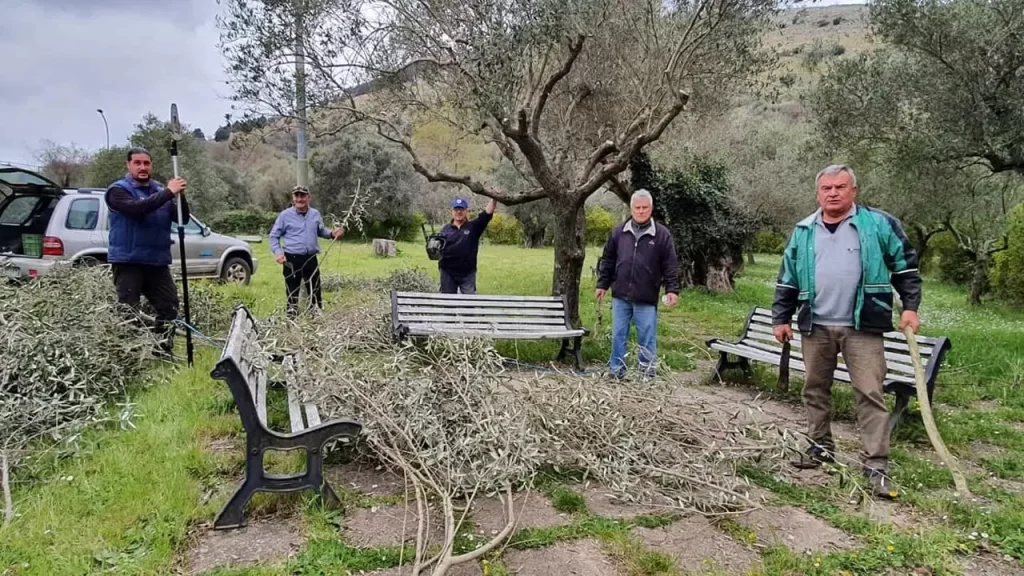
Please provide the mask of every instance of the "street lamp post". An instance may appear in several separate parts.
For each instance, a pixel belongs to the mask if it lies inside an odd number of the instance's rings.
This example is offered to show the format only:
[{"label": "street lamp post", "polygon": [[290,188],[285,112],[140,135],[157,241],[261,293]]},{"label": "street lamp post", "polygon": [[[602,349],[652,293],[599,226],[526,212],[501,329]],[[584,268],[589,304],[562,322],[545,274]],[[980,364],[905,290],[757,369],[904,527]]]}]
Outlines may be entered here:
[{"label": "street lamp post", "polygon": [[106,138],[106,148],[104,149],[109,149],[109,127],[103,111],[102,109],[97,109],[97,112],[100,114],[105,126]]}]

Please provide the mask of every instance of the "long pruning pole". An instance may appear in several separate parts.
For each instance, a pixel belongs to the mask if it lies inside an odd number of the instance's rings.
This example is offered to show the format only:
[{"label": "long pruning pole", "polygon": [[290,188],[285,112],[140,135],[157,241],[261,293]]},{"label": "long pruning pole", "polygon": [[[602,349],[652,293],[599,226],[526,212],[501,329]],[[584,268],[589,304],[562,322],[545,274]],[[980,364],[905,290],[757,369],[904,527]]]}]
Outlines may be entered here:
[{"label": "long pruning pole", "polygon": [[[194,352],[191,327],[190,306],[186,260],[185,238],[182,205],[181,194],[176,195],[178,226],[177,225],[183,293],[184,312],[185,316],[187,365],[192,368],[194,357]],[[174,178],[178,178],[179,174],[178,153],[178,141],[181,137],[181,128],[176,103],[171,103],[171,135],[170,152],[172,160],[173,174]]]},{"label": "long pruning pole", "polygon": [[907,326],[904,330],[914,368],[916,389],[922,416],[928,436],[934,448],[950,471],[957,491],[965,497],[971,496],[964,476],[943,442],[936,426],[928,397],[927,388],[925,381],[923,366],[920,356],[915,333],[911,327]]}]

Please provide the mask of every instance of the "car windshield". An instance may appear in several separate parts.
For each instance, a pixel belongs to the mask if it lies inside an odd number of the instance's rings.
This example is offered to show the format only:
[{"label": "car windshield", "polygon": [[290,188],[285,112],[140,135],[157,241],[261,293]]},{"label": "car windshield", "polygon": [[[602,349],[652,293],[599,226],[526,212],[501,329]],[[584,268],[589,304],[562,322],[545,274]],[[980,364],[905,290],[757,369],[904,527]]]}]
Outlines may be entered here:
[{"label": "car windshield", "polygon": [[41,176],[30,171],[13,168],[0,168],[0,198],[4,198],[11,195],[16,190],[29,193],[36,192],[41,192],[53,190],[53,184],[49,181]]}]

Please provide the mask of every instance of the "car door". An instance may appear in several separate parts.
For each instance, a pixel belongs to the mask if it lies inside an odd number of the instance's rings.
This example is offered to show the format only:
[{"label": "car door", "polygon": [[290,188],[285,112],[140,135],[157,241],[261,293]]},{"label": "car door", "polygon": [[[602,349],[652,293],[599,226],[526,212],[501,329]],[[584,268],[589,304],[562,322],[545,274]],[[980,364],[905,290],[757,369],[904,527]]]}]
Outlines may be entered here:
[{"label": "car door", "polygon": [[[190,276],[207,276],[215,273],[219,254],[215,256],[215,250],[208,246],[203,235],[203,226],[194,217],[190,219],[184,230],[185,236],[185,247],[187,270]],[[176,274],[180,274],[180,257],[181,249],[178,243],[177,223],[172,223],[171,229],[172,245],[172,265]]]}]

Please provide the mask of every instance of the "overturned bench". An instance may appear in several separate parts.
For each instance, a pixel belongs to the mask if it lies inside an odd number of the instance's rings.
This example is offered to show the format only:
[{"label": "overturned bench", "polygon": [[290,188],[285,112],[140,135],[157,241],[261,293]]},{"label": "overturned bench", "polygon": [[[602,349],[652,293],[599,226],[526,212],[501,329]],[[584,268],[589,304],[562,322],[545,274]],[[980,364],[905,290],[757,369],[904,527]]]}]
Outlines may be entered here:
[{"label": "overturned bench", "polygon": [[582,370],[581,339],[590,332],[586,329],[572,327],[566,314],[567,303],[564,297],[548,296],[474,295],[392,291],[391,296],[393,330],[397,338],[438,336],[501,339],[549,339],[562,341],[557,360],[562,361],[568,353],[573,355],[576,369]]},{"label": "overturned bench", "polygon": [[[302,402],[293,386],[289,386],[289,381],[293,382],[300,359],[298,352],[270,357],[260,349],[255,321],[245,306],[239,306],[235,310],[225,346],[219,361],[211,373],[212,378],[226,382],[233,396],[246,436],[246,463],[244,480],[218,514],[214,523],[215,530],[245,526],[244,507],[255,492],[293,492],[309,489],[318,492],[326,504],[335,505],[339,503],[337,496],[322,476],[323,446],[334,438],[344,443],[354,442],[361,431],[361,425],[354,421],[339,419],[322,422],[316,404]],[[264,467],[264,452],[271,450],[306,449],[306,468],[304,473],[291,475],[268,474]],[[286,387],[291,433],[284,434],[269,430],[267,422],[267,392],[269,385]],[[266,369],[271,362],[281,362],[286,382],[268,381]]]},{"label": "overturned bench", "polygon": [[[718,338],[709,339],[706,344],[710,349],[718,351],[720,355],[714,374],[715,379],[720,381],[722,372],[729,369],[741,369],[749,375],[750,371],[749,361],[757,361],[780,366],[783,349],[774,337],[771,310],[754,306],[747,318],[743,333],[738,341],[731,342]],[[887,370],[883,384],[884,393],[895,394],[895,406],[889,417],[888,428],[890,433],[900,422],[909,404],[911,397],[916,396],[914,369],[905,335],[898,332],[888,332],[883,335]],[[916,336],[925,377],[929,402],[931,403],[937,377],[945,354],[951,349],[951,342],[945,337]],[[801,351],[801,336],[795,321],[792,325],[794,335],[791,346],[789,367],[793,370],[803,373],[805,368]],[[833,380],[850,383],[851,379],[844,360],[840,353]]]}]

